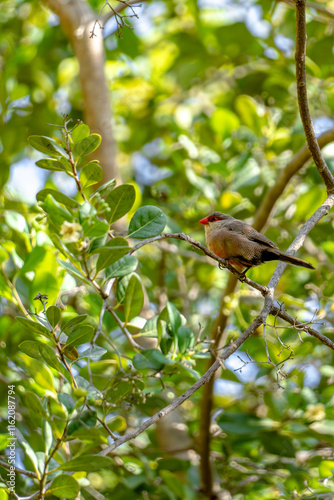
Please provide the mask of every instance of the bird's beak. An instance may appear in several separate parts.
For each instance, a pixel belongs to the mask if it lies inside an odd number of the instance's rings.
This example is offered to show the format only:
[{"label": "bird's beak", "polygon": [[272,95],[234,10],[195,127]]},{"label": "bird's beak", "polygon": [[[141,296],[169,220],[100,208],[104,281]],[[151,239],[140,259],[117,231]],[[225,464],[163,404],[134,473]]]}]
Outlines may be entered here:
[{"label": "bird's beak", "polygon": [[199,221],[199,222],[204,225],[208,225],[209,224],[208,219],[207,217],[204,218]]}]

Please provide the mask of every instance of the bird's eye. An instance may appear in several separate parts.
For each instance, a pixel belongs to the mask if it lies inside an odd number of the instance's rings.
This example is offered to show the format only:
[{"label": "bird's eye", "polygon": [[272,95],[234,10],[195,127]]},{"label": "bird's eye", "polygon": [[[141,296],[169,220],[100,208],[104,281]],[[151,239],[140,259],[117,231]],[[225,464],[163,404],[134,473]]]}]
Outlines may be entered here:
[{"label": "bird's eye", "polygon": [[217,217],[212,217],[209,219],[212,223],[212,221],[216,221],[217,219]]}]

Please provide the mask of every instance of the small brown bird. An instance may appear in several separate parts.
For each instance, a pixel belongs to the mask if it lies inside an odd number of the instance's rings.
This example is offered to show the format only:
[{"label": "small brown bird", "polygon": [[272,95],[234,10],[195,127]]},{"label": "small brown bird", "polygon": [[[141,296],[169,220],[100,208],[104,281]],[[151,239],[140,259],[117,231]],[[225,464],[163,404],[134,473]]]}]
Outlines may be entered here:
[{"label": "small brown bird", "polygon": [[222,258],[228,259],[229,263],[239,271],[245,274],[251,267],[260,265],[262,263],[274,260],[278,260],[309,269],[315,269],[311,264],[301,259],[287,255],[279,250],[277,246],[270,240],[251,226],[239,220],[220,212],[215,212],[198,221],[205,226],[206,243],[210,251]]}]

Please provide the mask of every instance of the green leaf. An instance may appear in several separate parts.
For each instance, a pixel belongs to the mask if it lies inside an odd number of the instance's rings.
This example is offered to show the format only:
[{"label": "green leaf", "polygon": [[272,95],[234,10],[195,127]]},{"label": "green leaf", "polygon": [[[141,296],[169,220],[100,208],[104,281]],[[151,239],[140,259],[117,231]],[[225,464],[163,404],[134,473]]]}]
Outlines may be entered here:
[{"label": "green leaf", "polygon": [[71,274],[75,277],[79,278],[82,281],[89,285],[91,285],[91,282],[85,277],[83,273],[72,264],[62,260],[58,259],[57,258],[57,262],[63,267]]},{"label": "green leaf", "polygon": [[163,310],[161,312],[159,316],[159,320],[164,320],[167,324],[168,329],[174,334],[176,334],[178,329],[181,325],[182,323],[182,319],[180,313],[173,303],[167,302],[167,304]]},{"label": "green leaf", "polygon": [[144,350],[140,353],[134,356],[132,361],[134,366],[137,370],[148,369],[161,370],[166,364],[170,364],[172,362],[163,355],[161,351],[156,349],[147,349],[149,350]]},{"label": "green leaf", "polygon": [[103,175],[103,171],[101,167],[97,161],[92,161],[85,165],[82,169],[80,175],[80,180],[82,188],[84,189],[92,185],[97,183],[101,180]]},{"label": "green leaf", "polygon": [[233,131],[237,129],[240,125],[240,122],[238,118],[233,112],[228,109],[224,108],[217,108],[214,112],[210,119],[212,128],[224,141],[227,137],[231,137]]},{"label": "green leaf", "polygon": [[179,351],[183,354],[190,348],[193,346],[195,340],[194,337],[193,332],[188,328],[186,328],[182,326],[180,326],[177,331],[177,334]]},{"label": "green leaf", "polygon": [[71,385],[72,383],[72,379],[68,371],[67,371],[63,365],[59,360],[55,354],[52,348],[44,344],[40,344],[39,349],[41,357],[42,357],[46,364],[53,368],[62,374],[67,380]]},{"label": "green leaf", "polygon": [[104,457],[97,455],[85,455],[78,457],[68,461],[60,466],[57,470],[74,471],[83,471],[90,472],[99,471],[104,468],[109,470],[113,465],[114,461],[108,457]]},{"label": "green leaf", "polygon": [[141,311],[143,306],[144,300],[144,296],[141,282],[139,277],[135,273],[131,278],[127,287],[124,302],[125,324],[132,318],[138,315]]},{"label": "green leaf", "polygon": [[65,356],[72,361],[76,361],[78,359],[79,355],[79,354],[76,348],[72,346],[65,346],[62,351]]},{"label": "green leaf", "polygon": [[320,476],[322,478],[327,478],[332,476],[333,475],[334,465],[334,461],[332,460],[322,460],[319,465],[318,467]]},{"label": "green leaf", "polygon": [[126,255],[112,265],[108,267],[106,271],[107,279],[126,276],[136,270],[138,264],[138,260],[132,256]]},{"label": "green leaf", "polygon": [[[76,257],[72,254],[68,248],[63,242],[59,236],[58,234],[52,233],[51,232],[50,237],[50,238],[55,247],[67,258],[68,258],[74,266],[77,262],[77,261]],[[58,263],[60,263],[59,260]]]},{"label": "green leaf", "polygon": [[104,355],[107,351],[107,350],[101,347],[97,346],[93,347],[90,347],[84,351],[82,352],[80,352],[79,357],[78,359],[89,358],[99,358]]},{"label": "green leaf", "polygon": [[44,443],[45,453],[47,456],[52,446],[53,440],[53,435],[52,428],[48,421],[44,419],[43,420],[43,433]]},{"label": "green leaf", "polygon": [[71,435],[80,429],[90,427],[94,427],[96,424],[97,419],[96,415],[96,411],[92,410],[88,410],[79,415],[76,419],[72,420],[69,425],[67,434],[70,436]]},{"label": "green leaf", "polygon": [[34,414],[45,417],[47,416],[39,397],[34,393],[30,391],[26,391],[24,394],[24,399],[26,408],[27,408]]},{"label": "green leaf", "polygon": [[129,381],[120,381],[108,390],[107,397],[109,402],[113,404],[117,403],[121,400],[125,398],[125,396],[133,390],[133,384]]},{"label": "green leaf", "polygon": [[36,196],[37,201],[44,202],[48,194],[51,194],[56,201],[63,204],[68,207],[75,208],[79,206],[78,202],[60,192],[50,188],[46,188],[38,192]]},{"label": "green leaf", "polygon": [[5,215],[5,220],[7,225],[12,229],[16,231],[22,232],[29,233],[27,222],[24,216],[21,214],[17,212],[11,211],[6,211],[4,215]]},{"label": "green leaf", "polygon": [[19,344],[19,348],[26,354],[31,357],[36,359],[40,359],[40,353],[39,348],[40,342],[26,340]]},{"label": "green leaf", "polygon": [[59,146],[55,140],[48,137],[43,136],[33,135],[28,138],[28,141],[31,146],[37,150],[43,153],[51,156],[56,158],[60,156],[67,158],[66,151],[60,146]]},{"label": "green leaf", "polygon": [[34,450],[26,440],[19,430],[16,428],[15,434],[18,441],[21,446],[24,450],[26,455],[28,456],[32,463],[37,474],[38,473],[39,475],[38,464],[38,460]]},{"label": "green leaf", "polygon": [[112,191],[105,199],[110,208],[110,212],[106,212],[106,218],[110,224],[116,221],[122,217],[130,211],[135,201],[135,189],[133,185],[127,184],[123,184]]},{"label": "green leaf", "polygon": [[310,428],[317,433],[322,434],[333,436],[334,436],[334,420],[324,419],[318,422],[314,422],[310,424]]},{"label": "green leaf", "polygon": [[89,126],[83,123],[74,128],[72,132],[71,131],[71,136],[74,144],[76,144],[80,142],[84,139],[89,136],[90,132]]},{"label": "green leaf", "polygon": [[129,250],[128,242],[123,238],[117,237],[108,241],[104,247],[100,247],[94,250],[91,254],[100,254],[96,264],[96,268],[97,272],[98,272],[106,267],[113,265],[117,261],[119,260],[127,254]]},{"label": "green leaf", "polygon": [[312,186],[312,189],[308,189],[306,192],[301,194],[296,201],[296,205],[295,216],[298,221],[303,221],[308,219],[314,212],[318,208],[319,204],[323,202],[326,196],[325,191],[319,186]]},{"label": "green leaf", "polygon": [[139,239],[143,239],[156,236],[160,234],[164,229],[167,223],[167,219],[165,215],[159,208],[152,206],[144,206],[137,210],[130,222],[128,233],[129,238],[130,237]]},{"label": "green leaf", "polygon": [[65,220],[71,223],[72,219],[72,214],[64,207],[55,200],[51,194],[48,194],[46,197],[44,202],[41,202],[41,207],[50,217],[53,223],[57,225],[61,226]]},{"label": "green leaf", "polygon": [[32,332],[34,332],[44,336],[52,340],[53,340],[53,336],[51,332],[45,327],[39,323],[36,322],[23,317],[16,317],[16,320],[23,324],[26,328]]},{"label": "green leaf", "polygon": [[25,365],[25,369],[29,374],[36,384],[45,389],[54,393],[55,393],[54,386],[55,386],[55,382],[53,374],[49,367],[42,363],[41,356],[40,354],[39,359],[31,359],[31,356],[24,353],[19,353],[19,358],[21,358]]},{"label": "green leaf", "polygon": [[245,125],[254,133],[259,136],[263,134],[262,130],[265,125],[267,125],[267,120],[259,104],[251,97],[247,95],[239,95],[235,101],[235,107],[241,119],[241,122]]},{"label": "green leaf", "polygon": [[55,306],[50,306],[47,310],[46,315],[48,319],[48,320],[53,328],[56,327],[59,322],[61,318],[61,313],[59,308]]},{"label": "green leaf", "polygon": [[69,412],[70,413],[71,413],[75,406],[75,400],[69,394],[65,393],[61,393],[57,395],[60,402],[61,403],[62,403]]},{"label": "green leaf", "polygon": [[97,219],[87,218],[83,221],[82,226],[85,236],[90,238],[97,237],[103,237],[107,232],[109,228],[109,224],[104,221]]},{"label": "green leaf", "polygon": [[74,317],[69,320],[63,325],[62,324],[61,331],[62,331],[68,335],[70,334],[74,327],[78,324],[82,323],[82,322],[89,316],[85,314],[83,315],[78,315]]},{"label": "green leaf", "polygon": [[116,184],[116,180],[115,179],[111,179],[113,180],[108,181],[98,188],[95,192],[90,195],[90,198],[93,198],[98,192],[101,197],[106,196],[113,190]]},{"label": "green leaf", "polygon": [[72,331],[68,338],[66,342],[65,347],[76,347],[91,341],[94,335],[94,328],[90,325],[84,325]]},{"label": "green leaf", "polygon": [[133,274],[131,274],[125,276],[117,282],[116,293],[117,301],[120,303],[124,300],[127,287],[131,278]]},{"label": "green leaf", "polygon": [[251,433],[254,437],[258,432],[262,430],[268,429],[268,425],[265,419],[260,419],[257,417],[245,414],[241,414],[226,412],[220,414],[217,420],[218,425],[222,428],[223,431],[232,434],[246,434]]},{"label": "green leaf", "polygon": [[77,157],[81,156],[85,156],[88,155],[98,148],[101,142],[101,136],[98,134],[92,134],[87,137],[86,137],[81,141],[74,146],[74,152],[77,156]]},{"label": "green leaf", "polygon": [[64,166],[64,164],[54,159],[48,159],[50,158],[46,159],[43,159],[36,162],[36,166],[40,167],[40,168],[52,171],[65,171],[70,170]]},{"label": "green leaf", "polygon": [[145,337],[157,338],[158,333],[157,332],[157,322],[158,318],[159,317],[155,316],[153,317],[148,319],[140,332],[140,337],[144,336]]},{"label": "green leaf", "polygon": [[23,266],[20,271],[20,274],[24,274],[35,270],[37,266],[44,258],[46,254],[46,249],[43,247],[37,246],[32,249],[32,250],[28,255]]},{"label": "green leaf", "polygon": [[108,421],[108,425],[109,429],[113,432],[120,432],[126,429],[127,425],[126,419],[125,418],[121,416],[118,416],[113,418]]},{"label": "green leaf", "polygon": [[80,487],[77,481],[72,476],[68,475],[58,475],[52,482],[50,487],[45,494],[51,494],[59,498],[71,499],[76,498],[80,490]]},{"label": "green leaf", "polygon": [[[8,252],[0,246],[0,264],[7,260],[8,260],[9,256]],[[22,272],[22,267],[21,270],[20,272]]]}]

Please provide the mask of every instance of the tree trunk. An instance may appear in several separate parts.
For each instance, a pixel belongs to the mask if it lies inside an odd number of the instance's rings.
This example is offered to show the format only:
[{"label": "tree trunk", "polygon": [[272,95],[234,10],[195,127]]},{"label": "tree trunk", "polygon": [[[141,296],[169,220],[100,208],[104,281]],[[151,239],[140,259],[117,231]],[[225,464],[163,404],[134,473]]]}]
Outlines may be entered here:
[{"label": "tree trunk", "polygon": [[105,55],[102,33],[97,25],[96,30],[96,36],[90,38],[91,31],[98,16],[85,0],[44,0],[45,4],[59,17],[62,26],[72,46],[74,54],[78,60],[80,69],[79,77],[84,99],[84,107],[85,121],[90,128],[92,132],[99,133],[102,137],[101,145],[94,154],[94,159],[98,159],[104,172],[102,182],[118,177],[116,161],[116,146],[114,138],[110,98],[104,71]]}]

